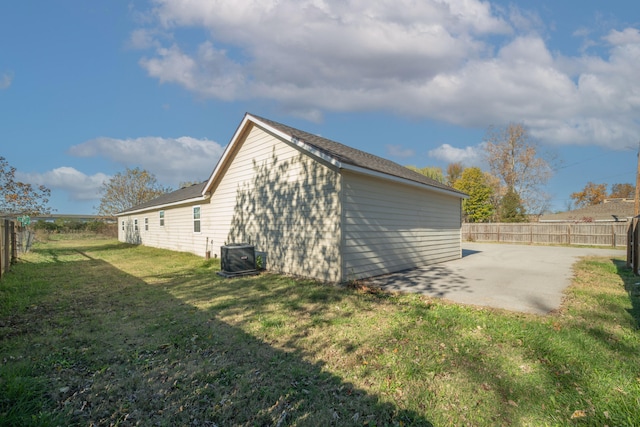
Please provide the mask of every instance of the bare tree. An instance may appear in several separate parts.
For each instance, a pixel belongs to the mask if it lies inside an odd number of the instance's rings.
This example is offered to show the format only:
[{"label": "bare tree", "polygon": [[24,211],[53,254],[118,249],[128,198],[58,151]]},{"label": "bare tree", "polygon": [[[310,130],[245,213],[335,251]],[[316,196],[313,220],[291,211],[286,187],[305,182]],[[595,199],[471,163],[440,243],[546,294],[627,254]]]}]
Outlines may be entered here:
[{"label": "bare tree", "polygon": [[113,216],[117,213],[146,202],[171,191],[171,189],[159,185],[155,176],[147,171],[138,168],[132,169],[127,168],[124,173],[118,173],[103,184],[102,191],[103,195],[98,210],[98,215]]},{"label": "bare tree", "polygon": [[633,199],[635,196],[635,186],[630,183],[617,183],[611,185],[611,192],[609,195],[610,198],[628,198]]},{"label": "bare tree", "polygon": [[533,214],[541,214],[548,206],[549,197],[542,189],[552,175],[552,169],[548,160],[542,157],[537,146],[532,140],[524,124],[512,123],[501,129],[490,128],[485,139],[485,155],[492,174],[499,177],[505,187],[516,192],[527,212]]},{"label": "bare tree", "polygon": [[47,205],[50,197],[50,190],[46,187],[42,185],[35,188],[30,184],[17,181],[15,177],[16,168],[9,165],[8,161],[4,157],[0,157],[0,215],[7,215],[11,216],[47,214],[50,210]]},{"label": "bare tree", "polygon": [[463,175],[464,167],[461,162],[450,163],[447,167],[446,172],[445,183],[450,186],[454,187],[457,180]]}]

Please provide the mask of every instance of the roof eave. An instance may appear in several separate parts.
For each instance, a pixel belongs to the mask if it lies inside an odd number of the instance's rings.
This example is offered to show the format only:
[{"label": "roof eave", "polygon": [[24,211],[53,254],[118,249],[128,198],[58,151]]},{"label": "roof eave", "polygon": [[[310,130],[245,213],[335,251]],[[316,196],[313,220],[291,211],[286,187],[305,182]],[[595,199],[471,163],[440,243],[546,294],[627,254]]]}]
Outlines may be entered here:
[{"label": "roof eave", "polygon": [[179,205],[185,205],[205,201],[209,199],[209,195],[204,195],[196,197],[168,203],[156,205],[151,206],[134,210],[124,211],[117,213],[116,216],[123,216],[140,213],[156,210],[161,210],[164,208],[173,207]]},{"label": "roof eave", "polygon": [[343,164],[342,169],[358,173],[376,177],[416,187],[423,189],[427,189],[434,192],[451,196],[454,196],[463,199],[467,199],[469,196],[463,193],[452,191],[446,189],[407,179],[361,167],[348,164]]}]

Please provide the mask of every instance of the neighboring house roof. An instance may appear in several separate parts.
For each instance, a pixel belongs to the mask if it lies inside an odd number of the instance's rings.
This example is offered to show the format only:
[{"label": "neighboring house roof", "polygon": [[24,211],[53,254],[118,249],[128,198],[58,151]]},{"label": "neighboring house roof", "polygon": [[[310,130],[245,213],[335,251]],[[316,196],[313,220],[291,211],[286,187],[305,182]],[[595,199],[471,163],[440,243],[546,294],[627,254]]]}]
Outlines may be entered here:
[{"label": "neighboring house roof", "polygon": [[215,182],[221,179],[225,169],[226,163],[231,161],[244,132],[252,123],[288,141],[313,156],[320,158],[341,169],[345,169],[415,185],[462,198],[467,198],[466,194],[394,162],[322,137],[264,118],[246,113],[244,117],[222,155],[208,181],[163,195],[150,201],[120,212],[120,214],[125,214],[201,200],[206,200]]},{"label": "neighboring house roof", "polygon": [[123,211],[119,213],[131,213],[164,206],[168,207],[176,204],[180,204],[188,200],[192,201],[203,200],[207,199],[203,195],[203,189],[207,181],[201,183],[192,185],[169,193],[166,193],[156,198]]},{"label": "neighboring house roof", "polygon": [[539,222],[546,222],[571,221],[585,222],[598,221],[598,222],[607,221],[625,221],[634,216],[634,209],[635,205],[633,200],[621,199],[609,199],[603,203],[565,212],[553,214],[547,214],[540,217]]},{"label": "neighboring house roof", "polygon": [[467,198],[466,194],[396,163],[374,155],[316,135],[264,118],[247,113],[226,149],[212,174],[205,188],[205,192],[210,190],[215,182],[221,177],[226,162],[230,157],[247,126],[252,123],[286,140],[312,155],[322,159],[341,169],[345,169],[377,176],[388,179],[395,178],[402,181],[415,184],[462,198]]}]

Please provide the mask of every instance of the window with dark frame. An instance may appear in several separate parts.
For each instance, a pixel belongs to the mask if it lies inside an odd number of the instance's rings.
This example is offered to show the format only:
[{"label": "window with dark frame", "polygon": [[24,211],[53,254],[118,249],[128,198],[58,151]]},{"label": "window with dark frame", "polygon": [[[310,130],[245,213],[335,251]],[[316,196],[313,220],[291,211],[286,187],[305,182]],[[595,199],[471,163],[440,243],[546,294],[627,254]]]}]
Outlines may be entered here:
[{"label": "window with dark frame", "polygon": [[148,231],[149,229],[149,222],[147,217],[144,218],[144,223],[145,231]]}]

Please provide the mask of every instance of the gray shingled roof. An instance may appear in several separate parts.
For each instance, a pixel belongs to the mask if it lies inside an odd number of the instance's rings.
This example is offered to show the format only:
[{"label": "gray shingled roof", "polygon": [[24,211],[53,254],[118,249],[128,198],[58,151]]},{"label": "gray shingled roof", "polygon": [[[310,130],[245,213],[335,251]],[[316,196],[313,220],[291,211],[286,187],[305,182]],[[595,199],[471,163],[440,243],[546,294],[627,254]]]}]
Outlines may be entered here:
[{"label": "gray shingled roof", "polygon": [[613,200],[596,205],[588,206],[584,208],[553,214],[546,214],[540,217],[539,221],[543,222],[548,221],[617,221],[626,221],[627,218],[634,216],[634,210],[635,206],[633,201]]},{"label": "gray shingled roof", "polygon": [[465,194],[448,186],[409,169],[397,163],[316,135],[267,119],[254,115],[250,114],[251,116],[288,135],[298,139],[342,163],[360,167],[370,170],[405,179],[437,188],[457,193],[461,195]]},{"label": "gray shingled roof", "polygon": [[178,202],[194,198],[201,197],[206,181],[201,183],[192,185],[169,193],[166,193],[156,198],[123,211],[120,213],[125,213],[154,207]]}]

